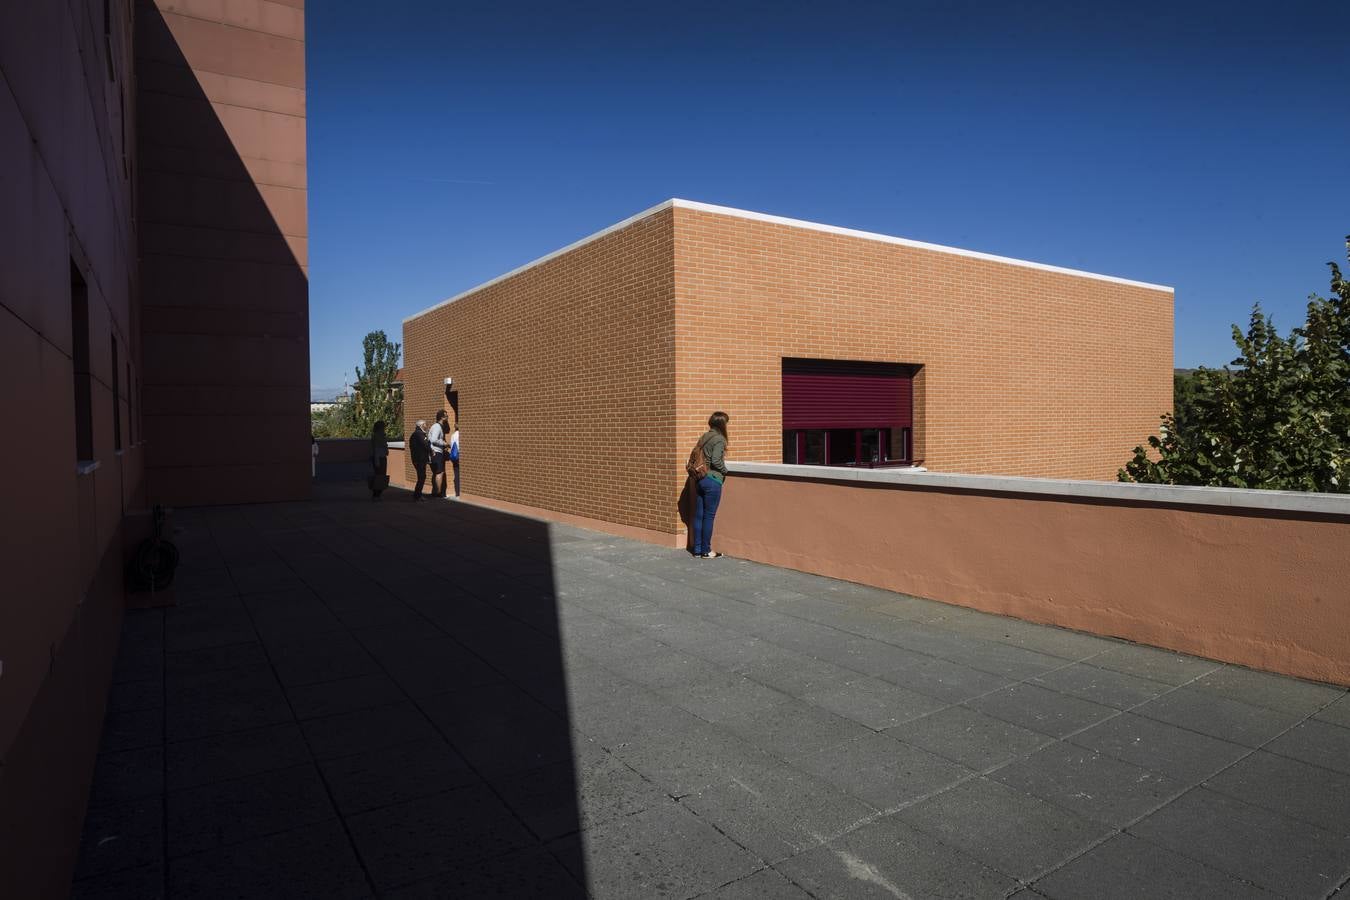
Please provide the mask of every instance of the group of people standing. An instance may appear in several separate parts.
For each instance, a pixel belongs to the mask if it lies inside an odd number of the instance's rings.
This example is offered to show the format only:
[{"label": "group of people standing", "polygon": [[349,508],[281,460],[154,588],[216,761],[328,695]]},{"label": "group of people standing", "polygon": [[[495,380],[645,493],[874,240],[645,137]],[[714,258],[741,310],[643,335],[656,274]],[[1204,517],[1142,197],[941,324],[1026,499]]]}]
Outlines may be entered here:
[{"label": "group of people standing", "polygon": [[[694,507],[691,519],[692,553],[696,558],[715,559],[724,555],[712,549],[713,528],[727,473],[725,455],[728,442],[728,414],[718,410],[708,418],[708,429],[698,441],[686,467],[693,490]],[[431,498],[448,498],[447,463],[453,470],[454,498],[460,497],[460,433],[457,420],[451,423],[448,411],[442,408],[436,414],[434,423],[428,431],[425,420],[418,420],[407,446],[417,478],[413,494],[413,501],[422,501],[428,467],[431,473]],[[384,422],[376,423],[372,437],[373,493],[377,498],[376,481],[387,486],[387,462],[388,452]]]},{"label": "group of people standing", "polygon": [[453,475],[454,498],[460,497],[460,433],[457,422],[451,423],[448,411],[442,408],[436,413],[435,422],[428,431],[425,420],[418,420],[408,445],[411,460],[417,475],[413,498],[414,502],[422,500],[428,467],[431,472],[431,498],[447,498],[447,463],[452,467]]}]

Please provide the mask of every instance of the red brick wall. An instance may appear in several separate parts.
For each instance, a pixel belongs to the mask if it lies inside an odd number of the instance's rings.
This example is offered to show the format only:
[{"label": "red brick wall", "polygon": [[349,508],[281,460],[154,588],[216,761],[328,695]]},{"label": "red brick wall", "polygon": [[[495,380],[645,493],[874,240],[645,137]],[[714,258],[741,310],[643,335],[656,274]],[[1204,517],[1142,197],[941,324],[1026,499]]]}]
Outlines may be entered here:
[{"label": "red brick wall", "polygon": [[453,377],[461,414],[463,491],[468,494],[648,529],[672,532],[672,514],[665,501],[669,482],[679,468],[674,459],[674,329],[671,212],[666,210],[404,323],[405,435],[419,417],[432,423],[436,410],[445,406],[444,377]]},{"label": "red brick wall", "polygon": [[[731,414],[731,457],[781,463],[781,358],[790,357],[885,361],[923,365],[916,387],[915,453],[930,469],[953,472],[1109,480],[1171,407],[1173,298],[1170,292],[692,209],[675,208],[675,246],[678,437],[681,448],[695,440],[715,407]],[[676,495],[682,485],[675,477],[668,491]]]},{"label": "red brick wall", "polygon": [[678,533],[683,458],[715,408],[731,414],[731,456],[742,460],[781,461],[781,361],[784,356],[917,363],[914,451],[932,470],[1109,480],[1171,405],[1172,294],[1168,291],[676,206],[405,322],[407,396],[405,433],[444,404],[444,377],[453,376],[465,418],[465,493],[663,532]]}]

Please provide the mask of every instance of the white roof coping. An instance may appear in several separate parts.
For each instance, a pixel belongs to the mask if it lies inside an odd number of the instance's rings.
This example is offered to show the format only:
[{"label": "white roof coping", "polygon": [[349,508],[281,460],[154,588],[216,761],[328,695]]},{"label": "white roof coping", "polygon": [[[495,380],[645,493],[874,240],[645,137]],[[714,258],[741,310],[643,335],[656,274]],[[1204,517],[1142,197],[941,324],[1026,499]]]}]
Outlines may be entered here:
[{"label": "white roof coping", "polygon": [[821,232],[971,258],[1170,293],[1174,293],[1173,287],[1024,260],[870,232],[687,200],[672,198],[541,257],[435,304],[403,319],[405,323],[551,260],[668,209],[679,208]]},{"label": "white roof coping", "polygon": [[918,469],[895,468],[881,469],[728,461],[728,470],[734,473],[814,480],[888,484],[895,486],[1038,495],[1043,496],[1213,507],[1235,510],[1294,512],[1350,517],[1350,495],[1323,493],[1194,486],[1181,486],[1005,476],[941,473]]}]

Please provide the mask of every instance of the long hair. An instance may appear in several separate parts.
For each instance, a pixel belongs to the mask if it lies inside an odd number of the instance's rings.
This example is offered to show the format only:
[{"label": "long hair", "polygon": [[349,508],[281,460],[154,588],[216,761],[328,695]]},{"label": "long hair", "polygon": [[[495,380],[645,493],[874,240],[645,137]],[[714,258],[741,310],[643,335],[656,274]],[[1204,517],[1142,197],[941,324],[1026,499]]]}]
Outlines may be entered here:
[{"label": "long hair", "polygon": [[729,419],[728,414],[722,411],[715,411],[709,416],[708,423],[709,428],[718,432],[729,444],[729,438],[727,426]]},{"label": "long hair", "polygon": [[383,421],[377,421],[373,427],[373,436],[377,436],[381,437],[385,435],[386,426]]}]

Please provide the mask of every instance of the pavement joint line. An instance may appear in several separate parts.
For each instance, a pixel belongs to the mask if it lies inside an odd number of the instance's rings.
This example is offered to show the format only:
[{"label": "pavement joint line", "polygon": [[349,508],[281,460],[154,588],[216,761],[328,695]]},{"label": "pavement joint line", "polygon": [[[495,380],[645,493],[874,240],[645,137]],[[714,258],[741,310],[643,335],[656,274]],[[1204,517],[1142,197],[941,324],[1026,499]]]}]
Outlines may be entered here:
[{"label": "pavement joint line", "polygon": [[[578,880],[571,870],[558,858],[556,853],[550,846],[553,841],[545,841],[529,823],[525,821],[512,805],[508,803],[494,784],[484,776],[482,772],[456,745],[433,718],[429,714],[418,699],[411,696],[403,685],[393,678],[386,665],[379,659],[367,652],[374,663],[380,670],[418,711],[422,717],[450,748],[454,749],[468,768],[485,788],[492,794],[501,805],[525,831],[535,840],[536,846],[548,853],[578,886],[585,892],[587,888],[584,879]],[[451,634],[450,639],[455,641],[470,655],[512,684],[523,691],[537,702],[541,702],[524,687],[518,684],[514,680],[498,669],[489,661],[480,656],[462,642],[458,640]],[[339,818],[353,850],[365,873],[373,895],[378,896],[379,892],[367,868],[366,863],[350,833],[346,819],[339,811]],[[330,800],[334,805],[334,809],[338,810],[335,800],[331,797],[331,791],[328,787],[327,779],[323,776],[322,769],[315,760],[314,765],[320,772],[320,777],[324,779],[325,788],[330,790]],[[386,591],[394,601],[408,607],[407,603],[391,592]],[[501,572],[502,577],[514,578],[509,572]],[[411,609],[423,618],[427,618],[419,610]],[[563,721],[570,727],[570,715]],[[320,596],[320,600],[327,608],[327,602]],[[352,629],[347,628],[349,635]],[[574,767],[576,760],[572,760]],[[389,806],[399,805],[396,803]]]},{"label": "pavement joint line", "polygon": [[[338,805],[330,782],[319,763],[309,738],[303,728],[299,728],[299,721],[291,697],[282,686],[282,694],[292,718],[300,732],[301,739],[309,756],[308,766],[312,768],[319,778],[331,810],[338,821],[351,852],[359,865],[366,884],[372,895],[378,895],[377,887],[366,860],[363,856]],[[262,650],[278,686],[282,684],[272,653],[263,643]],[[253,611],[249,609],[247,604],[242,604],[255,633],[261,643],[261,637]],[[282,560],[290,571],[300,577],[288,560]],[[301,582],[308,590],[309,586],[301,577]],[[167,803],[167,787],[166,783],[166,807]],[[166,889],[166,897],[170,896]],[[322,597],[318,602],[323,603]]]},{"label": "pavement joint line", "polygon": [[[807,850],[797,851],[783,858],[790,858],[825,844],[864,825],[953,789],[976,778],[984,778],[1018,762],[1033,754],[1057,743],[1065,744],[1089,752],[1099,753],[1109,758],[1114,758],[1111,753],[1084,748],[1069,743],[1072,738],[1103,723],[1111,721],[1126,713],[1136,713],[1140,708],[1183,689],[1193,687],[1195,682],[1223,668],[1221,664],[1215,663],[1213,667],[1191,677],[1180,684],[1168,685],[1158,694],[1123,708],[1114,709],[1106,716],[1058,737],[1046,735],[1046,741],[1030,751],[982,770],[973,770],[953,783],[887,810],[880,811],[873,815],[864,817],[828,839],[815,836],[818,842]],[[1021,887],[1010,889],[1016,891],[1024,887],[1034,893],[1034,883],[1040,881],[1097,848],[1102,844],[1124,833],[1139,822],[1183,796],[1205,785],[1210,780],[1249,759],[1256,753],[1264,751],[1285,758],[1295,759],[1267,749],[1274,742],[1283,737],[1293,730],[1305,724],[1328,707],[1342,699],[1346,695],[1342,692],[1324,702],[1315,710],[1303,715],[1291,724],[1252,748],[1243,748],[1245,752],[1231,762],[1206,776],[1191,783],[1186,787],[1153,806],[1148,810],[1119,827],[1115,827],[1105,836],[1088,844],[1082,849],[1075,852],[1062,861],[1051,866],[1027,879],[1016,879]],[[884,638],[875,637],[865,632],[865,625],[855,621],[850,624],[836,624],[832,622],[807,618],[787,609],[776,609],[770,606],[723,595],[692,584],[678,584],[679,589],[684,592],[696,592],[709,600],[714,599],[723,603],[729,600],[760,610],[768,617],[776,613],[779,617],[804,623],[811,626],[828,628],[835,632],[874,641],[901,649],[914,654],[940,660],[957,665],[969,665],[966,661],[894,644]],[[420,525],[421,521],[413,522],[416,512],[412,516],[404,514],[397,521],[391,522],[387,520],[357,529],[350,529],[353,538],[346,550],[359,553],[372,547],[376,548],[386,563],[390,555],[390,547],[394,542],[381,539],[380,535],[390,531],[402,534],[405,530],[403,526],[406,522],[411,532],[399,540],[411,538],[421,545],[431,543],[422,537],[412,525]],[[532,571],[523,575],[511,570],[511,561],[503,556],[527,559],[531,557],[530,553],[511,553],[505,550],[506,539],[501,542],[475,541],[478,546],[493,549],[485,560],[480,556],[473,564],[485,570],[483,574],[497,577],[533,587],[537,577],[547,577],[542,575],[537,575]],[[1115,646],[1107,646],[1092,653],[1074,659],[1059,657],[1065,661],[1060,665],[1027,675],[1021,679],[1011,680],[995,688],[972,696],[958,702],[945,704],[939,708],[905,721],[915,721],[955,707],[964,706],[974,700],[1004,691],[1010,688],[1030,683],[1047,675],[1079,664],[1094,665],[1092,660],[1115,649]],[[608,609],[596,613],[592,607],[555,597],[558,611],[566,604],[582,611],[588,615],[593,614],[602,619],[636,634],[645,634],[661,646],[697,658],[701,658],[697,652],[681,647],[676,647],[659,639],[660,627],[643,624],[634,625],[632,617],[625,618],[614,616]],[[259,547],[260,551],[264,550],[271,556],[265,565],[273,565],[274,560],[279,562],[298,577],[308,593],[315,595],[325,608],[333,611],[318,589],[311,582],[293,563],[300,553],[286,553],[285,548],[278,550],[273,546],[277,535],[289,534],[293,530],[279,529],[271,529],[265,532],[272,537],[265,548]],[[425,621],[429,621],[421,610],[408,604],[386,587],[382,579],[387,578],[387,569],[381,566],[353,567],[363,579],[369,581],[372,587],[378,586],[381,592]],[[548,632],[533,625],[510,612],[514,605],[498,606],[491,602],[491,598],[470,590],[466,592],[492,608],[497,612],[513,619],[532,631],[547,633],[549,637],[556,638],[561,645],[563,641],[562,627],[562,615],[558,616],[559,630],[555,632]],[[777,644],[771,639],[750,632],[746,637],[762,641],[767,645],[775,647],[786,652],[813,660],[817,660],[846,671],[858,674],[859,679],[880,677],[880,675],[857,671],[849,666],[815,656],[808,651],[797,650]],[[161,614],[159,618],[161,640],[164,642],[159,651],[163,679],[161,692],[164,700],[162,717],[167,718],[168,702],[168,662],[172,655],[167,649],[168,616]],[[596,563],[624,569],[665,584],[674,588],[678,580],[678,574],[674,573],[663,574],[645,571],[633,567],[632,560],[601,560]],[[803,593],[802,596],[838,607],[840,612],[869,613],[879,618],[886,614],[876,613],[871,607],[859,607],[853,604],[843,603]],[[164,764],[165,786],[161,803],[161,813],[165,820],[164,851],[166,889],[168,880],[167,847],[168,840],[167,817],[167,798],[169,794],[167,783],[167,754]],[[992,647],[1007,647],[1024,649],[1030,652],[1042,652],[1013,643],[1008,643],[976,636],[967,636],[953,630],[956,635],[977,645],[988,644]],[[268,591],[240,591],[236,583],[236,592],[232,597],[239,600],[256,634],[260,636],[254,615],[242,598],[251,596]],[[619,593],[645,604],[660,604],[663,600],[655,599],[629,590],[627,584],[615,587]],[[750,852],[746,847],[722,830],[715,822],[700,815],[687,807],[683,807],[690,813],[703,821],[735,844]],[[748,680],[761,685],[782,695],[815,709],[824,709],[811,702],[781,691],[771,685],[764,685],[752,678],[742,675]],[[601,745],[600,749],[612,759],[617,759],[630,771],[634,772],[646,783],[659,787],[642,773],[633,768],[613,754],[608,747]],[[241,556],[232,563],[226,563],[225,571],[233,581],[235,569],[243,570],[252,567],[247,563],[242,562]],[[697,610],[679,609],[682,613],[707,625],[719,627],[716,622],[706,618]],[[1350,877],[1346,877],[1325,896],[1329,898],[1342,895],[1350,884]],[[338,630],[354,637],[366,628],[352,627],[339,619],[341,626]],[[620,673],[615,672],[598,660],[579,654],[582,659],[590,659],[593,664],[620,677],[626,682],[632,682]],[[542,546],[547,548],[554,563],[551,571],[557,591],[556,580],[558,576],[557,561],[550,544],[546,542]],[[402,686],[395,682],[407,699],[429,719],[419,700],[410,697]],[[272,659],[273,655],[266,644],[262,642],[261,647],[275,678],[276,672]],[[1239,803],[1249,803],[1254,807],[1267,809],[1278,815],[1286,815],[1279,810],[1274,810],[1267,806],[1237,797]],[[656,689],[637,684],[633,686],[657,695],[667,702],[674,702]],[[1210,737],[1214,737],[1187,727],[1168,722],[1163,724],[1185,731]],[[1049,806],[1067,810],[1071,815],[1075,812],[1048,800],[1028,795]],[[731,884],[762,872],[764,868],[759,868],[748,874],[725,883]],[[1034,685],[1046,689],[1065,697],[1078,697],[1067,693],[1048,686]],[[331,713],[324,716],[314,717],[305,721],[317,720],[345,714],[349,712],[345,710],[339,713]],[[666,796],[683,806],[682,800],[691,795],[687,794],[676,797],[667,793]],[[342,557],[329,547],[322,555],[326,558]],[[274,727],[277,725],[266,725],[251,729],[246,729],[241,732],[227,732],[227,734],[234,734]],[[389,674],[383,662],[375,659],[376,667],[387,676]],[[450,746],[454,745],[435,724],[430,722],[437,732]],[[1204,868],[1222,870],[1201,860],[1192,860]],[[161,740],[164,746],[182,741],[167,741],[167,727]],[[1118,673],[1151,681],[1149,677],[1126,672]],[[232,528],[232,533],[237,537],[245,531],[244,527]],[[788,763],[770,751],[769,755],[792,768],[794,764]],[[344,679],[325,679],[321,681],[306,684],[323,684]],[[480,658],[487,666],[501,675],[500,671],[488,661]],[[419,571],[428,575],[436,575],[437,573],[418,566]],[[696,713],[688,712],[717,728],[717,723],[704,719]],[[863,723],[857,723],[875,733],[884,729],[875,729]],[[564,671],[566,671],[568,659],[566,652],[563,652]],[[1328,771],[1325,767],[1299,760],[1305,764]],[[525,824],[526,829],[542,844],[542,840]],[[298,727],[299,720],[294,715],[294,708],[291,707],[293,722]],[[452,792],[461,788],[452,788],[445,791],[436,792],[436,795]],[[307,748],[310,749],[311,763],[314,763],[312,750],[309,746],[308,738],[305,738]],[[1112,642],[1121,646],[1133,646],[1130,642]],[[1232,876],[1248,884],[1258,884],[1236,876]],[[481,778],[481,774],[470,764],[470,770]],[[346,821],[339,812],[338,817],[343,823],[344,831],[346,827]],[[678,598],[673,593],[671,598],[678,608]],[[998,720],[999,715],[991,713],[982,713]],[[705,662],[712,662],[720,669],[722,664],[703,658]],[[335,811],[337,808],[330,792],[329,798]],[[369,881],[370,877],[362,860],[362,867]],[[1008,677],[996,672],[987,672],[1002,678]],[[904,744],[902,739],[891,735],[887,736]],[[451,639],[463,646],[463,642],[450,635]],[[353,850],[360,861],[360,855],[353,843]],[[515,684],[515,680],[503,675],[509,683]],[[482,779],[482,783],[487,785],[496,793],[486,779]],[[387,704],[375,704],[365,709],[375,708]],[[252,642],[245,642],[229,646],[243,646]],[[1173,851],[1186,858],[1192,858],[1179,851]],[[523,685],[516,684],[517,687],[530,693]],[[789,876],[778,873],[796,885]],[[395,558],[404,559],[400,554],[393,554]],[[616,539],[605,536],[605,541],[611,541]],[[466,645],[465,650],[477,657]],[[978,671],[986,671],[975,666],[970,666]],[[767,868],[774,868],[773,863],[768,863]],[[1097,666],[1108,672],[1116,671]],[[307,556],[317,556],[321,554],[302,554]],[[419,512],[424,513],[430,512],[424,508]],[[928,624],[916,619],[917,624]],[[195,651],[175,651],[183,653],[190,653]],[[326,791],[328,788],[326,778],[324,780]],[[531,548],[538,549],[537,545],[531,544]],[[586,826],[582,826],[578,831],[584,831]],[[1090,698],[1078,698],[1094,702]],[[235,779],[223,779],[224,783]],[[318,527],[320,526],[303,526],[303,528]],[[418,558],[409,555],[409,560]],[[290,699],[287,695],[287,702],[290,707]],[[1331,723],[1339,727],[1341,723]],[[755,858],[759,858],[758,854],[752,854]],[[643,558],[639,563],[648,561]],[[1058,656],[1052,653],[1046,656]],[[1253,707],[1257,704],[1245,704]],[[320,777],[324,777],[320,768]],[[1306,821],[1295,817],[1290,817],[1302,821]],[[342,530],[340,523],[337,530]],[[463,518],[462,513],[456,517]],[[201,648],[209,650],[217,648]],[[784,591],[792,590],[785,587]],[[290,687],[298,687],[302,685],[295,685]],[[1165,683],[1157,682],[1160,686]],[[897,684],[900,688],[905,685]],[[498,550],[505,551],[498,554]],[[566,720],[570,722],[570,715]],[[282,831],[293,830],[288,828]],[[943,626],[930,626],[940,628]],[[208,850],[199,852],[212,852]],[[580,729],[575,729],[580,734]],[[199,740],[195,738],[188,740]],[[579,832],[568,832],[574,834]],[[511,809],[508,803],[507,808]]]},{"label": "pavement joint line", "polygon": [[[1259,752],[1266,746],[1288,733],[1311,718],[1338,698],[1334,698],[1266,740],[1254,748],[1246,748],[1247,752],[1217,770],[1202,778],[1198,782],[1191,784],[1122,825],[1113,829],[1109,834],[1093,842],[1068,858],[1029,879],[1025,882],[1027,886],[1031,886],[1034,882],[1041,880],[1095,849],[1109,840],[1123,833],[1146,818],[1154,814],[1187,794],[1206,786],[1207,782],[1218,776]],[[1321,827],[1302,819],[1287,815],[1278,810],[1240,798],[1230,798],[1245,804],[1272,812],[1283,817],[1319,828]],[[1281,892],[1276,888],[1247,879],[1230,872],[1224,872],[1240,881],[1258,886],[1277,894]],[[1206,862],[1191,856],[1180,849],[1174,848],[1164,848],[1209,868],[1217,868]],[[1212,672],[1201,673],[1189,680],[1160,696],[1165,696],[1190,685]],[[1123,714],[1158,699],[1152,698],[1120,712]],[[1080,733],[1100,723],[1095,723],[1065,736],[1067,737]],[[1146,838],[1131,833],[1131,835],[1150,844],[1154,843]],[[1226,796],[1230,796],[1221,791],[1217,792]],[[1213,734],[1204,736],[1214,738]],[[1115,716],[1101,721],[1108,721]]]}]

